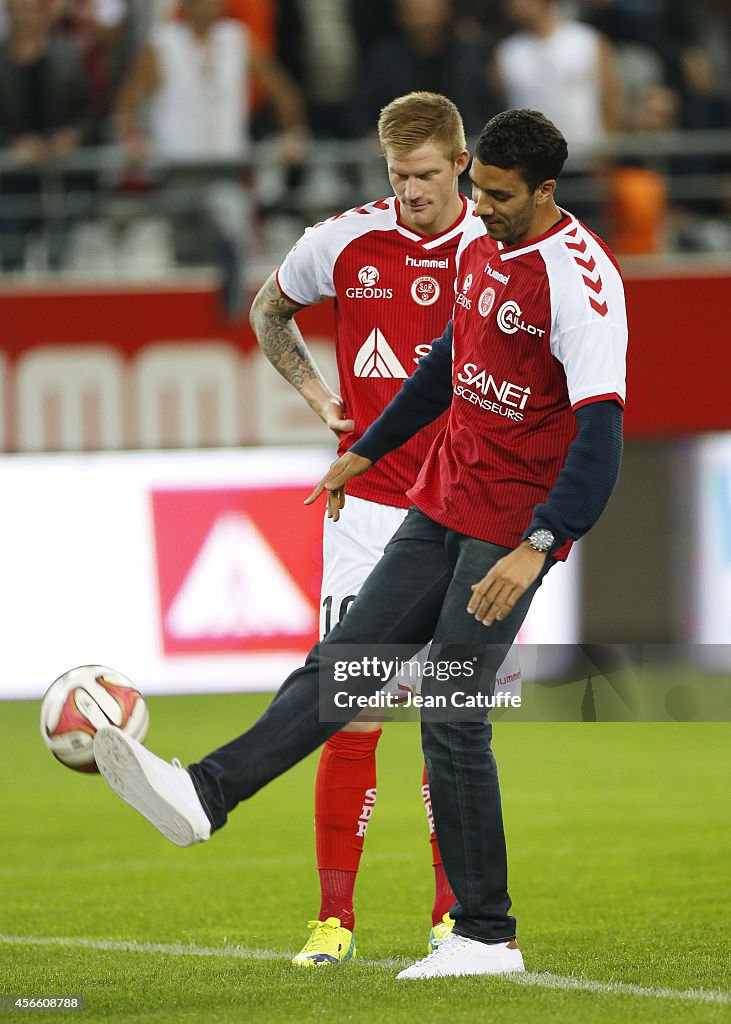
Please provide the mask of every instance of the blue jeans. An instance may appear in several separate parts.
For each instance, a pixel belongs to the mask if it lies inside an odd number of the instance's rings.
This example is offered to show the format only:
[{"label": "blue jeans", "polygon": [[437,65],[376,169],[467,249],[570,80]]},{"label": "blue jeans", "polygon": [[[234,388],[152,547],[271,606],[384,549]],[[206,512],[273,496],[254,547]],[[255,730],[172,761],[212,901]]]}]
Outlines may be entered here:
[{"label": "blue jeans", "polygon": [[[289,676],[266,711],[249,731],[188,768],[214,828],[221,827],[234,807],[322,744],[344,723],[321,721],[318,701],[321,663],[332,656],[332,645],[399,644],[415,653],[432,639],[441,660],[449,657],[449,647],[489,650],[485,662],[493,677],[514,639],[551,560],[505,620],[487,628],[466,612],[472,588],[509,549],[471,538],[436,523],[412,507],[343,620],[310,652],[304,666]],[[515,919],[509,915],[511,904],[507,889],[507,862],[497,768],[490,746],[492,727],[486,718],[464,722],[448,712],[439,716],[422,714],[421,737],[431,794],[435,826],[445,871],[458,901],[452,911],[457,933],[488,942],[505,941],[515,937]],[[371,693],[382,684],[373,678]],[[421,693],[429,694],[427,677]]]}]

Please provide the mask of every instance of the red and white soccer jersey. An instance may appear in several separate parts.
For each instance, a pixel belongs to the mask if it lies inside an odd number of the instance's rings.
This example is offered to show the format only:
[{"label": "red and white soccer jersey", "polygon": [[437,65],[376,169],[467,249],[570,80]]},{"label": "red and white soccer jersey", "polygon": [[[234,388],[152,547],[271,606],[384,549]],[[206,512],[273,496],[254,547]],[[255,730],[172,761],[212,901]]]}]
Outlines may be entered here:
[{"label": "red and white soccer jersey", "polygon": [[[347,416],[354,420],[354,431],[340,438],[338,455],[346,451],[357,441],[399,390],[404,379],[413,373],[420,357],[428,351],[431,341],[442,333],[452,314],[458,253],[471,241],[485,232],[471,202],[462,196],[462,210],[456,222],[438,236],[426,237],[406,227],[400,220],[398,199],[391,197],[348,211],[308,229],[287,256],[277,272],[278,288],[292,301],[306,307],[329,297],[335,297],[336,349],[341,391]],[[434,439],[445,423],[442,418],[380,461],[366,474],[349,483],[348,493],[360,498],[402,508],[411,505],[405,491],[413,485]]]},{"label": "red and white soccer jersey", "polygon": [[[484,236],[471,243],[462,256],[456,286],[453,352],[453,398],[444,432],[435,441],[410,497],[434,521],[471,536],[513,549],[532,520],[535,505],[544,501],[556,480],[577,431],[574,410],[590,402],[613,399],[624,405],[627,326],[623,286],[616,262],[604,243],[568,213],[552,230],[527,244],[507,247]],[[569,543],[556,556],[565,559]]]}]

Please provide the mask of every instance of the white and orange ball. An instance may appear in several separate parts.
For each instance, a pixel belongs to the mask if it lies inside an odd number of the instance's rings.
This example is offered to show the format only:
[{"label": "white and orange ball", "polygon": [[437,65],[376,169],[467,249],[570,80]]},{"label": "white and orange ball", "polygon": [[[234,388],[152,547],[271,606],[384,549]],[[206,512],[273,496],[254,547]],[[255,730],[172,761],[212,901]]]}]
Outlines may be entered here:
[{"label": "white and orange ball", "polygon": [[115,725],[140,742],[144,740],[149,725],[149,714],[143,697],[127,677],[112,669],[99,665],[84,665],[66,672],[54,681],[43,698],[40,719],[41,734],[47,747],[60,762],[76,771],[91,773],[98,771],[93,756],[93,739],[97,729],[104,725]]}]

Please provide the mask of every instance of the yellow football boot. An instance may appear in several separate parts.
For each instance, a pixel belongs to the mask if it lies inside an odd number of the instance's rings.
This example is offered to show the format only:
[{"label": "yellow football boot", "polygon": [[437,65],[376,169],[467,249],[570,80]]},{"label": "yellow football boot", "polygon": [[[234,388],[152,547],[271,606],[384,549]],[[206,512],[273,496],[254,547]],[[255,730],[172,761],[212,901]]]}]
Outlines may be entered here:
[{"label": "yellow football boot", "polygon": [[430,932],[428,944],[428,953],[434,952],[444,940],[451,934],[454,924],[453,920],[448,913],[445,913],[441,921],[434,925]]},{"label": "yellow football boot", "polygon": [[356,957],[354,934],[341,926],[340,918],[330,917],[323,921],[316,920],[307,922],[312,933],[300,953],[292,959],[292,963],[299,966],[316,967],[332,964],[341,964]]}]

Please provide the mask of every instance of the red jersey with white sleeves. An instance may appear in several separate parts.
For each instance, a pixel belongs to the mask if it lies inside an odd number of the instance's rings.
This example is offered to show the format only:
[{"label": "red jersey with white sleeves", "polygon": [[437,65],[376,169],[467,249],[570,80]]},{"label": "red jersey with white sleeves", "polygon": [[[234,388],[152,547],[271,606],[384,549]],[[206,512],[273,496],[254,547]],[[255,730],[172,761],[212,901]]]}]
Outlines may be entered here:
[{"label": "red jersey with white sleeves", "polygon": [[[453,397],[444,432],[434,443],[410,497],[423,512],[442,525],[483,540],[514,548],[532,519],[535,505],[545,500],[557,478],[577,429],[573,410],[590,402],[613,399],[624,405],[627,328],[623,284],[615,261],[605,244],[568,213],[554,228],[532,242],[507,248],[485,236],[471,243],[462,256],[456,283],[453,344]],[[556,557],[566,557],[568,543]]]},{"label": "red jersey with white sleeves", "polygon": [[[279,290],[292,301],[305,307],[330,297],[335,297],[335,340],[341,392],[347,417],[354,419],[354,431],[341,437],[337,454],[343,454],[357,441],[399,390],[404,379],[413,373],[420,357],[429,350],[432,339],[441,335],[452,313],[458,253],[485,230],[470,201],[462,197],[462,210],[456,222],[438,236],[426,237],[406,227],[400,220],[398,199],[391,197],[348,211],[306,230],[277,271]],[[416,479],[434,439],[446,422],[443,416],[396,451],[379,460],[369,472],[349,483],[349,493],[366,500],[403,508],[411,504],[404,494]]]}]

